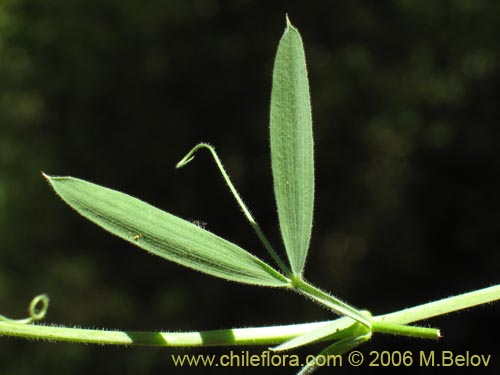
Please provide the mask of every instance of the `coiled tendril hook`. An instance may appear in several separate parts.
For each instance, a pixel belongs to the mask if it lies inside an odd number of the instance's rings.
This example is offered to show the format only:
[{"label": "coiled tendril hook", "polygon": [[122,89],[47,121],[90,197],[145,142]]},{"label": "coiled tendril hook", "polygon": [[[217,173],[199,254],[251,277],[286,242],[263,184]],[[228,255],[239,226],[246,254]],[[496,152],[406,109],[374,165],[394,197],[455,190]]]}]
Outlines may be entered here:
[{"label": "coiled tendril hook", "polygon": [[46,315],[49,305],[49,297],[45,294],[41,294],[34,297],[30,303],[28,311],[29,311],[29,317],[22,319],[11,319],[0,314],[0,322],[14,323],[21,324],[30,324],[37,321],[42,320]]}]

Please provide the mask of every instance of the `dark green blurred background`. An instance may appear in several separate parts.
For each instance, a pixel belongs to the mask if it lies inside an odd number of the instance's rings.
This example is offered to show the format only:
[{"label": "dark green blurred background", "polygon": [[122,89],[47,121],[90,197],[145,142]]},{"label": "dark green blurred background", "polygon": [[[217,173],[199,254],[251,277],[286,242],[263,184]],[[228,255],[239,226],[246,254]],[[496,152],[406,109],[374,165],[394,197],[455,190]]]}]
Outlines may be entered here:
[{"label": "dark green blurred background", "polygon": [[[76,176],[129,193],[187,219],[205,222],[208,229],[268,260],[207,154],[201,155],[188,168],[177,171],[173,167],[194,144],[204,140],[215,145],[240,192],[276,246],[281,246],[273,197],[268,144],[268,112],[274,54],[285,25],[286,11],[303,35],[309,67],[316,148],[317,182],[315,224],[306,277],[353,304],[378,314],[498,283],[500,258],[500,159],[498,148],[500,141],[500,2],[476,0],[436,1],[413,0],[366,2],[335,1],[295,2],[274,1],[0,0],[0,313],[21,318],[31,297],[43,291],[52,297],[47,322],[74,326],[146,330],[186,330],[274,324],[329,319],[330,313],[292,293],[225,282],[161,260],[109,235],[72,212],[51,191],[39,172]],[[0,337],[0,374],[98,374],[235,373],[235,369],[172,369],[171,353],[224,353],[226,349],[188,349],[123,348],[26,341]],[[481,373],[499,373],[498,342],[487,340],[498,335],[498,306],[493,304],[428,322],[443,329],[445,338],[439,343],[379,336],[363,347],[365,354],[372,350],[448,350],[493,355],[493,363]],[[242,369],[238,373],[293,373],[293,369]],[[444,373],[443,369],[423,369],[416,366],[404,371]],[[343,373],[363,373],[370,369],[343,369]],[[318,350],[317,346],[298,353]]]}]

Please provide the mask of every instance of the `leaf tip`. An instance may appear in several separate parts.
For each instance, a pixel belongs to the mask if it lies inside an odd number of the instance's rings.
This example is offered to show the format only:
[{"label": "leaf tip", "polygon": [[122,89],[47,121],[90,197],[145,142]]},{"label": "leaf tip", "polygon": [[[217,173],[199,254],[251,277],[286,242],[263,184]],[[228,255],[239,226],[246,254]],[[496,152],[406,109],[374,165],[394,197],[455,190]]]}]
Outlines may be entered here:
[{"label": "leaf tip", "polygon": [[43,178],[51,185],[52,185],[52,182],[53,176],[51,176],[42,171],[40,172]]},{"label": "leaf tip", "polygon": [[290,30],[289,29],[296,31],[297,29],[292,23],[289,17],[288,13],[286,13],[286,30]]}]

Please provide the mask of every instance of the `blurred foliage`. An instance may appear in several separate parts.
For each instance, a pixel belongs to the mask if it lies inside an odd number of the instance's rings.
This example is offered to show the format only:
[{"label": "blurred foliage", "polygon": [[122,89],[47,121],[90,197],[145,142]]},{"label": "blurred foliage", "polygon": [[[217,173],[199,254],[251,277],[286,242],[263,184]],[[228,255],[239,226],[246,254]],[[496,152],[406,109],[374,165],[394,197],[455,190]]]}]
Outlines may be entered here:
[{"label": "blurred foliage", "polygon": [[[328,318],[328,313],[295,295],[223,282],[150,257],[84,221],[59,201],[41,178],[39,172],[73,175],[130,193],[182,217],[207,223],[207,228],[266,258],[208,157],[199,157],[189,168],[177,172],[172,167],[197,141],[213,142],[245,199],[275,244],[279,244],[268,151],[268,111],[274,53],[288,13],[303,35],[308,60],[315,127],[317,179],[317,204],[312,243],[306,274],[311,280],[356,305],[381,313],[499,282],[500,158],[498,153],[500,108],[500,3],[486,0],[341,2],[166,0],[1,0],[0,5],[0,278],[1,313],[19,317],[32,296],[43,291],[51,296],[48,322],[89,327],[184,330],[285,323]],[[98,373],[143,374],[171,371],[170,350],[143,348],[128,349],[32,342],[1,337],[0,374]],[[430,346],[437,350],[492,352],[486,340],[498,307],[492,306],[433,321],[446,332],[442,344],[377,337],[370,348],[422,350]],[[210,373],[209,369],[183,369],[178,373]],[[189,352],[217,353],[217,348]]]}]

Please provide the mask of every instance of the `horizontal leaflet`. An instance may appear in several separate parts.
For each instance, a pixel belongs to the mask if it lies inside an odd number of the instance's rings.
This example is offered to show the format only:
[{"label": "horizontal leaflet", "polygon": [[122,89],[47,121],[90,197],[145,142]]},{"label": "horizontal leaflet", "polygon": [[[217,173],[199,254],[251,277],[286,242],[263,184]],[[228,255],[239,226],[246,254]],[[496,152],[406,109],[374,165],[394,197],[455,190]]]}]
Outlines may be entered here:
[{"label": "horizontal leaflet", "polygon": [[73,177],[55,177],[44,175],[57,193],[65,202],[83,216],[115,235],[128,241],[139,247],[163,258],[210,275],[238,282],[264,286],[289,286],[289,280],[266,263],[234,244],[185,220],[158,209],[132,196]]}]

